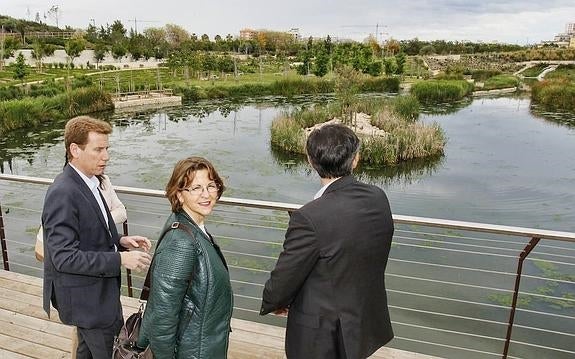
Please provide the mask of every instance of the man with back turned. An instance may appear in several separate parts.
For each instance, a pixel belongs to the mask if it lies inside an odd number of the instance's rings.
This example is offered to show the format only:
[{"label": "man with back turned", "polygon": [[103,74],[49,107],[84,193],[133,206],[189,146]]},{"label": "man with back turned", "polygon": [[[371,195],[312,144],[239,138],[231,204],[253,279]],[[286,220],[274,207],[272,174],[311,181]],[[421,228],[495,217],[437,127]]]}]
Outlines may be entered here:
[{"label": "man with back turned", "polygon": [[[108,150],[108,136],[112,129],[108,123],[86,116],[80,116],[67,121],[64,137],[67,163],[48,190],[45,198],[42,219],[44,231],[44,309],[50,316],[50,301],[55,306],[63,323],[78,326],[78,338],[77,359],[111,359],[113,342],[123,323],[122,310],[120,301],[121,267],[137,270],[145,270],[150,262],[149,250],[151,245],[147,238],[139,236],[119,236],[109,210],[98,188],[99,182],[96,176],[102,175],[109,159]],[[138,248],[145,251],[129,251]]]},{"label": "man with back turned", "polygon": [[346,359],[366,358],[394,337],[388,310],[384,275],[390,249],[394,228],[390,207],[386,195],[380,188],[357,181],[351,174],[359,160],[359,139],[351,129],[342,125],[326,125],[310,133],[306,146],[309,164],[319,173],[322,187],[313,200],[292,213],[282,251],[270,278],[265,285],[260,314],[287,314],[286,353],[289,359],[305,358]]}]

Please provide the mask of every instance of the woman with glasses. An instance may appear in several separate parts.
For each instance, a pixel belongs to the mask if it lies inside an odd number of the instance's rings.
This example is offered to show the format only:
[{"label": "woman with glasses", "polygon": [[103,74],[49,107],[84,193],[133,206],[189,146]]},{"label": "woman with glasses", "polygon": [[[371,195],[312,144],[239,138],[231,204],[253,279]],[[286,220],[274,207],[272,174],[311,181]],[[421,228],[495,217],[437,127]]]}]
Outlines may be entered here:
[{"label": "woman with glasses", "polygon": [[218,246],[204,226],[204,222],[225,189],[223,182],[213,166],[208,160],[198,157],[190,157],[177,162],[166,188],[166,195],[172,207],[172,212],[165,225],[162,237],[156,249],[150,269],[151,273],[150,292],[137,345],[141,347],[150,346],[155,358],[226,358],[228,346],[233,297],[226,262]]}]

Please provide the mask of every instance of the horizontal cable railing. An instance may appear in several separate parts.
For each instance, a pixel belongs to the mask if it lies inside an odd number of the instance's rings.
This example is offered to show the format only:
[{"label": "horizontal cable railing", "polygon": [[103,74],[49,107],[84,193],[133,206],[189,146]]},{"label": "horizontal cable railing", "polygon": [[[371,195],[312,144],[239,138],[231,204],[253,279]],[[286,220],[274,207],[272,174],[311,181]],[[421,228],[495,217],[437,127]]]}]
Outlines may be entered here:
[{"label": "horizontal cable railing", "polygon": [[[402,349],[450,358],[487,358],[503,356],[509,358],[573,358],[575,354],[575,233],[406,216],[394,215],[396,229],[386,275],[390,311],[396,336],[390,345]],[[290,213],[301,205],[222,197],[206,224],[220,245],[228,263],[235,297],[234,317],[285,326],[285,319],[272,316],[258,316],[263,286],[281,250]],[[4,220],[6,253],[10,269],[37,276],[42,276],[41,266],[34,258],[33,247],[46,188],[52,181],[48,179],[0,174],[0,204]],[[130,234],[146,235],[155,242],[170,211],[163,191],[117,186],[116,191],[128,209]],[[125,293],[133,289],[133,295],[138,296],[143,280],[143,273],[131,272],[133,288],[123,285]]]}]

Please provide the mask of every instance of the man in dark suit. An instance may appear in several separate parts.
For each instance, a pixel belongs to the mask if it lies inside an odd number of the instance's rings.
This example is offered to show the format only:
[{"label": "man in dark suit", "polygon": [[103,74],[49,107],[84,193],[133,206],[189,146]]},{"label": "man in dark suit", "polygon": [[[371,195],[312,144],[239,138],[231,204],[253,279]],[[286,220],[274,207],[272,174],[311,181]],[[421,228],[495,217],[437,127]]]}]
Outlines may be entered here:
[{"label": "man in dark suit", "polygon": [[[58,311],[61,322],[78,327],[78,341],[77,358],[111,359],[113,341],[123,323],[122,310],[120,300],[121,266],[136,270],[146,270],[152,257],[147,253],[151,245],[147,238],[139,236],[119,236],[109,210],[98,188],[99,182],[96,176],[102,175],[108,160],[108,136],[112,129],[108,123],[86,116],[72,118],[66,125],[64,137],[68,162],[49,188],[45,197],[42,219],[44,231],[44,309],[50,316],[50,300]],[[145,251],[128,251],[137,247]]]},{"label": "man in dark suit", "polygon": [[350,359],[365,358],[394,338],[388,310],[384,274],[390,249],[394,228],[391,212],[386,195],[380,188],[356,181],[351,175],[359,160],[359,139],[351,129],[342,125],[326,125],[311,132],[306,145],[308,160],[319,175],[323,186],[312,201],[292,213],[283,248],[275,268],[265,286],[260,314],[288,314],[286,338],[286,354],[289,359],[300,358]]}]

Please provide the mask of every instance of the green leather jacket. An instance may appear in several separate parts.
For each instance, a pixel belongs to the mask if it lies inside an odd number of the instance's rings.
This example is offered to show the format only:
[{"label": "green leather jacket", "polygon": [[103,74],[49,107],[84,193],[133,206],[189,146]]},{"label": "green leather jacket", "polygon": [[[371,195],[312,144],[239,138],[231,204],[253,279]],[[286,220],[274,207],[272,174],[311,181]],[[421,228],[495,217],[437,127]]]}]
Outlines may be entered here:
[{"label": "green leather jacket", "polygon": [[181,211],[170,216],[167,221],[164,230],[176,221],[187,225],[194,233],[193,238],[181,228],[169,230],[156,250],[152,265],[150,294],[145,311],[137,346],[144,347],[150,345],[155,358],[160,359],[178,358],[215,359],[227,357],[227,353],[233,302],[233,297],[228,270],[220,250],[204,233],[185,212]]}]

